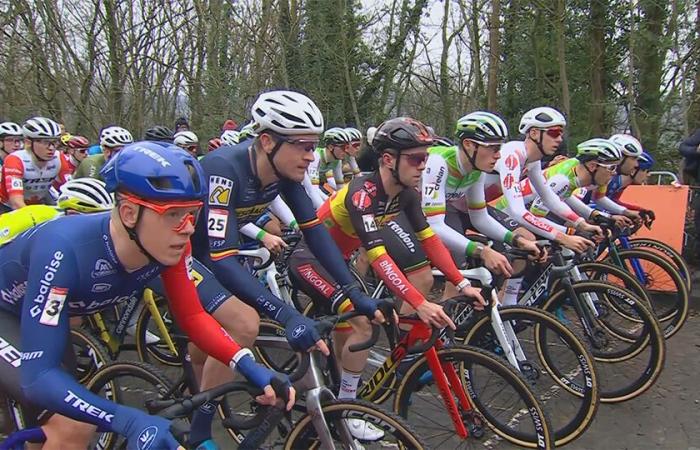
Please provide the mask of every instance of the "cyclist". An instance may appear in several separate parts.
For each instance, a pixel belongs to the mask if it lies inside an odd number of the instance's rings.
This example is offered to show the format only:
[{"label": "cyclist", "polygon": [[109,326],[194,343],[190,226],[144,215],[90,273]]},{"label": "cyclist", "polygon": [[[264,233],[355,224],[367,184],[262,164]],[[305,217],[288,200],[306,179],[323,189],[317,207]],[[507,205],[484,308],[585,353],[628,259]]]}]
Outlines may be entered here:
[{"label": "cyclist", "polygon": [[199,152],[199,139],[195,133],[191,131],[179,131],[174,136],[174,144],[190,153],[193,157],[197,157]]},{"label": "cyclist", "polygon": [[[616,144],[620,149],[623,155],[622,160],[616,169],[617,175],[628,177],[639,171],[639,160],[644,152],[642,145],[637,139],[630,135],[626,134],[616,134],[610,137],[610,141]],[[639,212],[635,210],[627,208],[607,196],[608,184],[597,186],[592,192],[590,201],[594,203],[598,209],[602,209],[614,214],[625,216],[632,220],[636,221],[640,220]]]},{"label": "cyclist", "polygon": [[252,121],[241,127],[239,134],[239,142],[243,142],[247,140],[251,139],[255,137],[254,124]]},{"label": "cyclist", "polygon": [[[351,178],[360,174],[360,169],[355,158],[358,156],[362,142],[362,133],[359,129],[352,127],[348,127],[344,129],[351,139],[349,144],[346,148],[347,155],[343,162],[343,164],[348,166],[348,172],[350,172],[350,178]],[[346,181],[350,181],[349,180],[346,176]],[[344,174],[346,171],[344,167]]]},{"label": "cyclist", "polygon": [[321,187],[323,182],[327,182],[332,189],[336,190],[343,186],[344,182],[342,170],[342,161],[347,155],[346,150],[351,141],[351,138],[342,127],[333,127],[325,131],[323,135],[323,146],[315,149],[314,156],[314,160],[309,166],[307,171],[315,194],[319,196],[324,200],[328,198],[328,196]]},{"label": "cyclist", "polygon": [[[610,140],[599,138],[593,138],[578,144],[576,157],[565,161],[547,169],[544,173],[548,185],[557,196],[585,219],[594,219],[596,215],[610,216],[608,214],[594,210],[573,194],[578,188],[596,189],[600,186],[607,186],[614,175],[623,157],[619,146]],[[522,184],[526,202],[531,203],[530,211],[538,217],[545,217],[551,212],[542,198],[533,193],[528,196],[527,179]],[[631,224],[625,216],[613,215],[612,217],[619,225],[624,226]]]},{"label": "cyclist", "polygon": [[155,125],[145,131],[144,140],[160,142],[164,142],[172,144],[174,140],[174,133],[168,128],[164,126],[160,125]]},{"label": "cyclist", "polygon": [[[262,313],[284,325],[289,339],[303,343],[302,347],[317,343],[324,352],[328,351],[309,320],[264,288],[238,261],[239,227],[256,220],[279,194],[291,208],[307,241],[313,243],[312,249],[326,267],[344,287],[344,291],[360,311],[380,321],[384,320],[375,303],[358,288],[332,240],[316,216],[314,209],[301,184],[323,128],[323,119],[316,105],[306,96],[293,91],[270,91],[260,95],[251,108],[255,125],[256,139],[206,155],[200,159],[209,183],[208,195],[193,237],[193,255],[207,265],[219,282],[231,292],[253,305]],[[255,322],[257,318],[255,311],[241,310],[233,301],[225,300],[219,303],[205,306],[227,327],[238,322]],[[211,434],[211,422],[215,408],[208,413],[200,408],[193,417],[192,434],[198,437],[191,442],[207,445]],[[225,382],[228,375],[223,366],[210,364],[207,360],[202,381],[203,389]]]},{"label": "cyclist", "polygon": [[5,159],[9,154],[22,149],[23,135],[21,127],[17,124],[13,122],[4,122],[0,124],[0,165],[2,165]]},{"label": "cyclist", "polygon": [[57,206],[41,205],[31,205],[0,215],[0,246],[12,241],[16,236],[30,228],[49,220],[65,215],[99,212],[110,211],[114,205],[112,197],[106,190],[104,183],[99,180],[88,178],[82,178],[68,181],[60,187],[60,192],[58,197]]},{"label": "cyclist", "polygon": [[637,169],[629,175],[624,175],[619,173],[614,176],[608,184],[606,195],[617,204],[629,210],[650,213],[653,221],[654,217],[653,212],[640,206],[622,202],[620,198],[626,187],[630,185],[641,185],[645,183],[651,169],[655,163],[653,156],[645,150],[639,158]]},{"label": "cyclist", "polygon": [[133,142],[133,137],[129,131],[119,126],[107,126],[102,129],[99,134],[100,146],[102,151],[101,153],[89,156],[82,161],[74,173],[73,178],[87,177],[101,179],[101,170],[107,161],[111,158],[125,146]]},{"label": "cyclist", "polygon": [[[497,115],[483,111],[477,111],[466,115],[458,120],[456,127],[457,146],[434,146],[430,148],[426,168],[422,175],[422,207],[431,227],[452,252],[452,256],[459,266],[465,266],[467,257],[479,258],[489,270],[510,277],[514,270],[505,256],[494,249],[467,238],[465,230],[475,229],[495,240],[528,250],[534,254],[539,254],[539,250],[534,243],[534,236],[525,229],[513,227],[506,215],[486,205],[484,190],[484,174],[492,172],[500,156],[500,148],[509,135],[506,123]],[[518,293],[505,289],[507,296],[505,300],[507,304],[514,304]],[[454,297],[453,289],[446,289],[445,297]],[[519,272],[524,266],[520,267],[515,268]]]},{"label": "cyclist", "polygon": [[2,167],[2,183],[0,183],[0,213],[24,207],[28,204],[54,204],[49,191],[53,182],[60,179],[63,173],[69,170],[66,163],[56,150],[59,141],[60,129],[57,123],[50,119],[42,117],[35,117],[26,121],[23,126],[23,134],[29,143],[29,148],[25,150],[19,150],[7,156]]},{"label": "cyclist", "polygon": [[[519,132],[525,136],[525,141],[510,141],[500,148],[501,157],[496,164],[493,173],[486,175],[485,183],[487,203],[500,198],[495,204],[496,208],[506,213],[513,221],[539,236],[556,241],[577,252],[582,252],[594,244],[583,237],[573,235],[573,230],[545,219],[534,216],[525,206],[523,195],[536,191],[557,215],[565,217],[569,224],[583,231],[601,233],[600,228],[588,224],[576,214],[553,193],[546,183],[540,161],[544,156],[554,154],[562,142],[566,120],[560,112],[551,107],[538,107],[527,112],[522,116],[519,126]],[[527,191],[522,191],[519,181],[527,172]],[[510,291],[520,290],[512,285]],[[512,278],[513,283],[518,282]]]},{"label": "cyclist", "polygon": [[[429,325],[440,327],[455,326],[439,305],[426,301],[425,296],[411,281],[414,276],[422,276],[421,272],[430,272],[430,265],[424,264],[412,273],[405,276],[395,262],[399,258],[404,259],[413,257],[406,253],[399,255],[386,247],[383,231],[388,223],[402,211],[419,239],[421,247],[431,262],[445,273],[446,277],[465,295],[476,298],[483,303],[481,296],[461,275],[443,244],[430,228],[420,206],[420,196],[416,189],[428,155],[426,150],[434,142],[425,125],[414,119],[403,117],[386,121],[378,127],[372,146],[380,157],[380,166],[377,171],[356,178],[329,198],[318,211],[318,217],[326,226],[346,259],[362,245],[366,250],[371,266],[396,296],[415,309],[422,321]],[[306,248],[312,244],[308,240],[295,249],[290,262],[290,269],[295,279],[323,310],[343,312],[351,307],[343,295],[337,291],[337,284],[322,263],[309,255]],[[334,342],[342,371],[339,398],[355,398],[361,373],[366,365],[368,352],[349,352],[349,346],[366,340],[367,324],[363,317],[349,321],[353,333],[337,333]],[[361,421],[350,421],[351,431],[359,439],[374,440],[381,438],[382,431]]]},{"label": "cyclist", "polygon": [[[85,448],[94,428],[78,423],[82,422],[126,436],[129,448],[174,449],[180,447],[170,434],[168,421],[129,407],[115,404],[88,391],[61,367],[61,360],[69,340],[69,316],[89,314],[122,302],[160,273],[167,291],[171,309],[178,323],[198,346],[240,372],[254,384],[265,389],[265,395],[259,400],[269,404],[276,400],[269,383],[274,373],[255,363],[250,350],[241,348],[201,306],[188,272],[189,240],[205,189],[206,182],[197,161],[185,153],[142,143],[128,146],[107,164],[102,173],[109,191],[116,192],[117,206],[108,214],[68,216],[47,222],[21,235],[0,250],[4,262],[0,270],[0,282],[5,293],[22,285],[26,295],[4,296],[0,301],[0,331],[3,341],[12,348],[0,362],[0,387],[35,413],[33,417],[44,408],[56,414],[39,418],[51,448]],[[291,399],[295,393],[290,386]]]},{"label": "cyclist", "polygon": [[66,150],[61,155],[65,161],[67,169],[59,182],[60,185],[71,179],[73,174],[77,169],[81,162],[86,158],[89,145],[88,139],[82,136],[74,135],[64,135],[61,139],[63,145]]},{"label": "cyclist", "polygon": [[186,118],[185,117],[181,117],[176,120],[175,125],[175,133],[178,133],[184,131],[190,131],[190,127],[188,122]]}]

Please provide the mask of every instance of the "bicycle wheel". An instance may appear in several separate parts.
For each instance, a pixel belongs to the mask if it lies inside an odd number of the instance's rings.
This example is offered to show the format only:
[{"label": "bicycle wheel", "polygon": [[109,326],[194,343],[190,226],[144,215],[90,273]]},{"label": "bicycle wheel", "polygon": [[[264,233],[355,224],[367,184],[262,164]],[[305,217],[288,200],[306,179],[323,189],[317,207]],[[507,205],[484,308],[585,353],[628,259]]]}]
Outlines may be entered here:
[{"label": "bicycle wheel", "polygon": [[[588,342],[596,363],[596,370],[600,386],[600,401],[606,403],[615,403],[625,401],[638,396],[652,386],[662,371],[665,357],[665,342],[658,322],[648,308],[629,291],[617,286],[598,281],[575,282],[572,287],[575,298],[570,298],[568,290],[559,290],[546,300],[541,309],[554,313],[565,326],[578,334]],[[588,325],[583,325],[573,302],[578,301],[581,308],[589,308],[587,300],[593,302],[595,308],[594,329],[589,332]],[[606,307],[611,302],[617,303],[615,308]],[[626,314],[617,314],[618,309],[624,310]],[[626,319],[633,316],[634,320]]]},{"label": "bicycle wheel", "polygon": [[[529,386],[543,405],[550,418],[557,446],[565,445],[580,436],[590,424],[595,416],[599,402],[598,381],[594,368],[594,359],[579,338],[549,313],[535,308],[515,306],[499,308],[500,317],[506,329],[512,329],[522,352],[519,362],[518,369],[528,382]],[[464,342],[469,345],[482,348],[503,356],[503,351],[496,336],[490,316],[484,315],[474,323],[468,324],[464,337]]]},{"label": "bicycle wheel", "polygon": [[638,249],[652,252],[667,259],[674,266],[685,281],[688,292],[692,292],[692,287],[691,272],[686,262],[683,258],[681,254],[676,251],[673,247],[661,241],[651,238],[633,238],[628,241],[631,248],[634,249]]},{"label": "bicycle wheel", "polygon": [[667,338],[672,336],[679,331],[687,319],[689,308],[689,297],[685,282],[676,269],[665,259],[653,253],[641,250],[624,250],[617,253],[623,265],[631,274],[635,274],[634,267],[638,267],[643,275],[642,283],[651,301],[652,311],[661,323],[664,333]]},{"label": "bicycle wheel", "polygon": [[72,328],[70,331],[73,350],[76,356],[76,369],[75,374],[76,378],[81,384],[85,384],[100,368],[113,361],[103,344],[93,337],[89,331],[82,328]]},{"label": "bicycle wheel", "polygon": [[498,357],[480,349],[468,346],[461,346],[438,351],[438,357],[446,370],[455,370],[461,381],[460,386],[452,386],[452,389],[463,389],[470,401],[472,408],[465,409],[458,403],[459,411],[455,411],[467,427],[471,436],[465,440],[457,435],[453,427],[452,417],[446,409],[440,392],[434,383],[426,358],[422,357],[409,368],[398,389],[393,408],[411,424],[430,446],[437,448],[482,448],[495,443],[495,436],[486,442],[479,439],[484,435],[484,422],[500,437],[519,446],[530,448],[554,448],[554,440],[550,424],[540,403],[530,389],[526,380],[513,368]]},{"label": "bicycle wheel", "polygon": [[[157,368],[149,364],[138,362],[115,362],[100,369],[86,386],[93,392],[119,404],[133,407],[142,410],[146,410],[146,402],[150,400],[173,398],[175,390],[171,381]],[[98,434],[92,443],[90,448],[100,449],[127,449],[127,443],[126,438],[115,433],[104,432]]]},{"label": "bicycle wheel", "polygon": [[[586,279],[602,281],[622,287],[629,290],[635,294],[639,299],[644,301],[646,306],[651,306],[651,301],[647,293],[642,285],[636,277],[620,267],[603,262],[587,262],[577,264],[576,267],[579,271]],[[562,288],[559,278],[553,284],[552,292]]]},{"label": "bicycle wheel", "polygon": [[[181,366],[182,362],[180,357],[177,352],[173,353],[168,346],[162,336],[163,333],[153,319],[150,311],[147,307],[143,307],[136,322],[136,343],[137,351],[140,360],[146,363],[151,363],[153,359],[167,366]],[[166,302],[160,299],[157,303],[159,313],[172,340],[174,321]],[[151,333],[161,339],[157,342],[152,344],[147,344],[147,332]]]},{"label": "bicycle wheel", "polygon": [[[340,444],[337,448],[349,448],[349,443],[341,437],[340,429],[342,421],[355,418],[360,418],[371,423],[385,432],[384,437],[377,441],[369,442],[362,442],[362,447],[366,449],[377,449],[391,447],[410,449],[426,449],[430,448],[417,434],[405,420],[395,414],[381,410],[371,403],[359,400],[338,399],[323,405],[322,412],[334,440]],[[307,414],[299,420],[291,431],[284,445],[284,449],[317,449],[321,447],[311,416]]]}]

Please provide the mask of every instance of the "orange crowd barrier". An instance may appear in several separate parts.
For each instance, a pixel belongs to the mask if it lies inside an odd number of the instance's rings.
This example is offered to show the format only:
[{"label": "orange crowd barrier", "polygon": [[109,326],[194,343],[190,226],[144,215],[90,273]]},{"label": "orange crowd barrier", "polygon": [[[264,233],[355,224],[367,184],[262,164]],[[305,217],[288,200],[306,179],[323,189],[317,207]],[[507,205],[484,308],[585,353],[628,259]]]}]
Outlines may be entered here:
[{"label": "orange crowd barrier", "polygon": [[654,211],[656,219],[650,231],[643,226],[634,237],[647,237],[656,239],[665,242],[681,253],[683,245],[683,235],[688,204],[689,189],[687,185],[676,186],[668,185],[643,185],[639,186],[630,186],[625,189],[621,200]]}]

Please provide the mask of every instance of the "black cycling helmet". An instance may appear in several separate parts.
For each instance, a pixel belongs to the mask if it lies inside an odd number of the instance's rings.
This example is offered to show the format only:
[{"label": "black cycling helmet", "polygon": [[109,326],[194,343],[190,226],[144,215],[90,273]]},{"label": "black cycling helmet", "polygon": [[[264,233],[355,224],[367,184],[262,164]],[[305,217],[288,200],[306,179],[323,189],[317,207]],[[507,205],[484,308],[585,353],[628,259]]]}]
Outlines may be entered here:
[{"label": "black cycling helmet", "polygon": [[156,125],[146,130],[144,136],[144,140],[151,141],[161,141],[171,143],[173,143],[174,139],[174,135],[173,131],[166,127],[161,125]]},{"label": "black cycling helmet", "polygon": [[422,146],[431,146],[434,142],[434,138],[426,126],[418,120],[406,117],[398,117],[400,118],[391,119],[380,124],[372,140],[372,146],[376,152],[383,153],[387,150],[394,150],[400,153],[402,150]]}]

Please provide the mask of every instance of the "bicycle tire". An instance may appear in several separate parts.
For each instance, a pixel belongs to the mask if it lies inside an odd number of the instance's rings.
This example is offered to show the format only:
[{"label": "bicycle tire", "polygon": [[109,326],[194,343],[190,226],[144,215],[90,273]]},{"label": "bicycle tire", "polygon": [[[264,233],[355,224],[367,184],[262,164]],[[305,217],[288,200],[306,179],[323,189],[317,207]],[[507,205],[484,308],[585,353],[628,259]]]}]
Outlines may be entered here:
[{"label": "bicycle tire", "polygon": [[[119,404],[124,404],[124,400],[127,395],[131,396],[128,390],[136,388],[125,386],[134,384],[131,380],[127,383],[120,382],[118,378],[127,377],[139,379],[146,385],[150,385],[151,390],[140,389],[135,396],[140,406],[130,405],[145,411],[145,402],[153,398],[173,398],[169,394],[175,391],[172,381],[157,367],[143,362],[115,362],[100,369],[92,378],[87,385],[88,389],[99,395],[103,395],[103,391],[109,382],[110,386],[106,392],[107,398]],[[94,448],[98,450],[127,449],[126,438],[115,433],[105,432],[98,435]],[[109,398],[110,388],[113,394],[113,398]]]},{"label": "bicycle tire", "polygon": [[[540,403],[529,387],[527,382],[514,368],[497,356],[478,348],[467,346],[460,346],[437,351],[440,362],[456,363],[461,380],[473,408],[469,411],[461,411],[462,417],[478,414],[477,422],[484,422],[499,436],[510,442],[523,447],[545,449],[554,448],[554,439],[550,423]],[[407,371],[399,387],[394,403],[394,411],[409,420],[410,424],[423,436],[435,436],[435,433],[453,433],[450,427],[452,420],[445,410],[441,397],[435,408],[430,409],[424,400],[428,396],[422,391],[431,384],[420,380],[425,374],[430,372],[425,356],[421,356]],[[496,407],[492,409],[483,396],[486,390],[475,386],[474,364],[488,369],[491,373],[482,379],[492,383],[497,377],[506,383],[493,391],[500,396],[506,393],[507,386],[523,403],[509,409],[512,416],[503,423],[497,417],[503,413],[503,408]],[[532,424],[532,430],[517,430],[510,427],[514,417],[520,417],[521,411],[531,419],[526,421]],[[463,446],[468,443],[455,435],[456,439],[448,443],[446,439],[439,443],[444,448]],[[416,405],[412,407],[412,394],[416,394]],[[482,447],[485,443],[474,440],[475,445]],[[427,431],[421,431],[432,423],[436,424]],[[425,414],[418,416],[418,410]],[[418,401],[423,401],[419,408]],[[507,404],[512,405],[511,399]]]},{"label": "bicycle tire", "polygon": [[[561,289],[544,302],[542,309],[555,314],[571,329],[576,328],[576,332],[586,341],[590,343],[590,348],[596,362],[596,369],[600,385],[600,401],[604,403],[617,403],[637,397],[650,388],[659,377],[664,366],[665,354],[665,341],[659,324],[656,318],[642,301],[636,300],[634,294],[621,287],[597,281],[584,281],[571,284],[579,300],[586,293],[595,297],[614,298],[626,304],[638,319],[633,330],[637,334],[627,333],[635,339],[630,342],[621,338],[611,331],[616,327],[604,323],[622,315],[613,316],[603,311],[599,311],[598,323],[603,331],[616,338],[615,342],[606,336],[604,342],[607,347],[620,342],[631,345],[621,350],[617,349],[612,352],[605,352],[592,340],[590,335],[579,326],[579,320],[570,320],[562,317],[565,311],[576,311],[570,304],[567,292]],[[647,363],[633,372],[637,373],[630,382],[628,377],[624,377],[624,385],[613,387],[608,382],[613,380],[609,374],[610,370],[628,362],[637,366],[644,364],[644,351],[649,348]],[[617,376],[615,382],[621,377]]]},{"label": "bicycle tire", "polygon": [[75,377],[82,385],[91,379],[98,370],[113,361],[104,345],[100,341],[94,337],[90,331],[82,327],[78,328],[71,328],[70,332],[71,336],[71,342],[75,351],[76,360]]},{"label": "bicycle tire", "polygon": [[[153,358],[160,363],[168,366],[177,367],[182,365],[181,357],[177,354],[172,354],[165,343],[146,344],[146,336],[149,329],[149,322],[152,317],[150,310],[146,307],[141,309],[136,325],[136,334],[135,338],[137,351],[140,361],[151,364]],[[167,305],[162,301],[157,301],[159,309],[164,305],[168,314]],[[156,336],[160,335],[160,332],[156,326],[152,331]],[[172,329],[167,329],[170,334],[172,340]],[[170,321],[164,319],[166,327]],[[167,318],[167,314],[161,314],[161,317]]]},{"label": "bicycle tire", "polygon": [[[617,266],[604,262],[595,261],[597,262],[586,262],[575,265],[581,273],[587,275],[589,280],[596,280],[619,285],[631,291],[642,300],[645,301],[647,306],[651,306],[651,300],[641,283],[631,274],[627,271]],[[560,279],[556,279],[551,292],[561,288]],[[611,275],[613,279],[608,279]]]},{"label": "bicycle tire", "polygon": [[[651,252],[640,250],[623,250],[618,252],[619,257],[627,269],[631,270],[631,260],[635,259],[640,262],[647,278],[647,282],[644,287],[648,294],[651,301],[651,310],[661,322],[665,338],[670,338],[680,330],[687,320],[689,309],[689,297],[685,282],[678,271],[665,259]],[[657,281],[666,285],[672,290],[662,291],[654,289]],[[670,306],[662,308],[662,302]]]},{"label": "bicycle tire", "polygon": [[[399,448],[414,449],[426,449],[430,448],[405,420],[396,414],[379,409],[376,405],[362,400],[337,399],[322,406],[322,412],[333,434],[336,422],[350,418],[361,418],[370,422],[385,432],[385,438],[387,433],[391,433],[396,439]],[[310,414],[307,414],[297,422],[286,440],[284,448],[288,450],[297,449],[315,449],[320,448],[317,442],[313,441],[315,434]],[[387,440],[383,440],[369,443],[363,442],[363,448],[384,448]]]},{"label": "bicycle tire", "polygon": [[651,238],[632,238],[628,241],[631,249],[638,249],[651,250],[655,253],[669,260],[675,267],[686,282],[686,285],[688,292],[692,292],[692,282],[690,269],[680,253],[669,245],[659,240]]},{"label": "bicycle tire", "polygon": [[[561,446],[571,442],[582,435],[594,419],[599,404],[598,381],[594,368],[594,359],[578,336],[558,321],[556,317],[546,311],[531,307],[507,306],[499,308],[500,317],[504,323],[509,322],[517,334],[518,340],[527,358],[526,365],[521,365],[519,369],[537,396],[541,400],[551,420],[556,446]],[[489,315],[483,315],[477,320],[464,325],[468,328],[463,336],[465,344],[491,350],[478,344],[485,344],[492,347],[495,341],[491,319]],[[573,408],[561,404],[572,397],[579,400],[578,407]],[[547,379],[541,378],[550,375]]]}]

